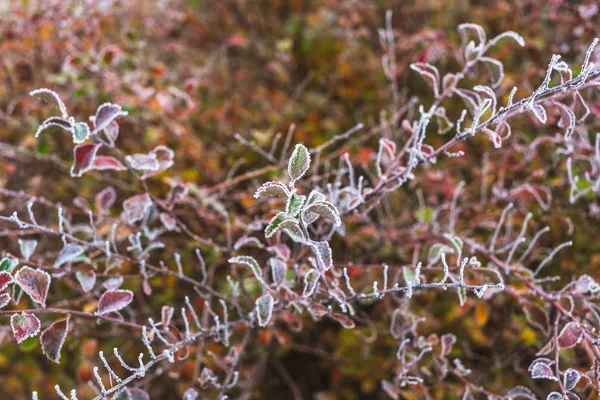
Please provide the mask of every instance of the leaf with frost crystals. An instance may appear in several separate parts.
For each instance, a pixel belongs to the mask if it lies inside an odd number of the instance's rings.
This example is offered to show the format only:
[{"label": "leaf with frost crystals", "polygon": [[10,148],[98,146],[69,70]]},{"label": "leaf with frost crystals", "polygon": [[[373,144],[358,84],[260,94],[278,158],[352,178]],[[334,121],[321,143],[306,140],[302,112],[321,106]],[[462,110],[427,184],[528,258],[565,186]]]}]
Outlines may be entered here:
[{"label": "leaf with frost crystals", "polygon": [[40,269],[35,269],[25,266],[18,271],[15,276],[15,280],[25,293],[35,302],[41,304],[44,308],[51,280],[50,274]]},{"label": "leaf with frost crystals", "polygon": [[262,280],[262,271],[259,264],[253,257],[247,256],[238,256],[229,258],[228,263],[239,264],[247,266],[251,269],[255,276],[258,280]]},{"label": "leaf with frost crystals", "polygon": [[78,245],[67,244],[63,247],[53,266],[55,268],[59,267],[65,263],[69,262],[76,258],[84,253],[84,248]]},{"label": "leaf with frost crystals", "polygon": [[118,311],[124,308],[132,302],[133,298],[133,293],[129,290],[124,290],[118,289],[116,290],[109,290],[103,293],[98,303],[98,309],[97,314],[101,315],[112,312]]},{"label": "leaf with frost crystals", "polygon": [[10,319],[10,325],[17,343],[20,343],[27,339],[27,338],[34,337],[39,333],[41,325],[39,319],[35,315],[25,312],[20,313],[22,314],[13,314]]},{"label": "leaf with frost crystals", "polygon": [[61,350],[67,336],[69,320],[69,317],[56,321],[41,333],[40,340],[42,346],[42,350],[48,359],[56,363],[59,363]]},{"label": "leaf with frost crystals", "polygon": [[308,170],[310,166],[310,154],[308,150],[305,146],[301,144],[297,144],[294,149],[290,158],[288,165],[288,173],[293,183],[302,177]]},{"label": "leaf with frost crystals", "polygon": [[25,240],[19,239],[18,241],[20,248],[20,250],[22,255],[25,260],[29,260],[36,248],[38,243],[37,240]]},{"label": "leaf with frost crystals", "polygon": [[256,312],[258,320],[259,326],[264,327],[268,324],[271,318],[273,309],[274,299],[269,293],[267,293],[257,299],[256,304]]},{"label": "leaf with frost crystals", "polygon": [[59,108],[62,117],[67,119],[68,115],[66,110],[66,106],[57,93],[49,89],[45,88],[41,88],[29,92],[30,96],[35,97],[43,101],[51,104]]},{"label": "leaf with frost crystals", "polygon": [[104,103],[97,108],[96,114],[93,121],[94,125],[94,131],[99,131],[108,127],[110,123],[119,117],[128,115],[127,111],[123,111],[121,106],[117,104],[111,103]]},{"label": "leaf with frost crystals", "polygon": [[289,193],[285,185],[279,182],[274,181],[270,181],[263,184],[257,189],[254,195],[255,198],[264,197],[288,197]]}]

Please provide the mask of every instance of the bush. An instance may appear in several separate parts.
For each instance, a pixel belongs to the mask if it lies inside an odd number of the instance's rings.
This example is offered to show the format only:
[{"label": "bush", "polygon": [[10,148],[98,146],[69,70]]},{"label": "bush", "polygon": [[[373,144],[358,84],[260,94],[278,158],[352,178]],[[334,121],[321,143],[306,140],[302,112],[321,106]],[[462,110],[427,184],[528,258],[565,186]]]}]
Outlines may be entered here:
[{"label": "bush", "polygon": [[[597,281],[600,174],[600,132],[594,135],[600,68],[595,66],[598,39],[586,38],[598,7],[557,5],[535,10],[522,6],[514,24],[531,25],[562,19],[575,28],[559,50],[583,61],[571,64],[554,54],[545,69],[536,69],[534,48],[518,32],[466,22],[458,25],[458,36],[405,21],[431,11],[414,2],[385,11],[381,5],[318,4],[313,6],[272,2],[280,18],[264,15],[261,5],[238,2],[183,4],[166,1],[149,10],[145,2],[49,3],[45,9],[8,4],[9,17],[2,33],[5,51],[2,117],[0,216],[4,253],[0,263],[2,393],[9,398],[116,399],[181,398],[447,398],[562,399],[597,398],[600,390],[600,286]],[[500,3],[477,9],[490,18],[507,4]]]}]

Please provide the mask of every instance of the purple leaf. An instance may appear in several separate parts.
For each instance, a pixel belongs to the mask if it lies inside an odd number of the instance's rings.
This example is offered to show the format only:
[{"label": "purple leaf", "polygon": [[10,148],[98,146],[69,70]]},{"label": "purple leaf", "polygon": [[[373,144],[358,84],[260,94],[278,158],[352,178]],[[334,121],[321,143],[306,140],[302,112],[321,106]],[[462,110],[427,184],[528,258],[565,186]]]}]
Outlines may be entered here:
[{"label": "purple leaf", "polygon": [[108,127],[110,123],[119,117],[128,115],[127,111],[122,111],[122,107],[119,105],[111,103],[104,103],[97,108],[96,114],[93,121],[94,125],[94,131],[97,132]]},{"label": "purple leaf", "polygon": [[569,322],[569,323],[565,325],[559,335],[557,340],[559,349],[568,348],[575,346],[579,342],[581,335],[581,329],[577,323],[573,322]]},{"label": "purple leaf", "polygon": [[443,357],[447,356],[451,351],[453,346],[456,342],[456,336],[453,334],[448,334],[450,333],[442,335],[441,340],[441,354],[439,354]]},{"label": "purple leaf", "polygon": [[67,120],[63,118],[57,117],[50,117],[44,121],[38,128],[35,134],[36,139],[44,131],[48,129],[53,127],[57,127],[68,131],[72,131],[72,127],[71,123]]},{"label": "purple leaf", "polygon": [[126,307],[133,299],[133,293],[129,290],[109,290],[104,293],[101,297],[98,304],[98,309],[97,313],[100,315],[112,312],[118,311]]},{"label": "purple leaf", "polygon": [[39,332],[40,328],[40,321],[35,315],[24,312],[20,314],[14,314],[11,316],[10,323],[13,333],[17,343],[21,343],[26,339],[31,337],[35,337]]},{"label": "purple leaf", "polygon": [[563,380],[563,384],[567,390],[571,390],[576,386],[579,381],[581,377],[581,376],[580,372],[572,368],[568,368],[564,373]]},{"label": "purple leaf", "polygon": [[547,379],[551,380],[558,381],[558,379],[554,374],[551,367],[552,361],[546,358],[539,358],[534,360],[528,369],[533,379]]},{"label": "purple leaf", "polygon": [[45,303],[51,280],[50,275],[45,271],[38,269],[33,269],[27,266],[25,266],[18,271],[15,276],[15,280],[23,290],[35,302],[42,304],[42,307],[45,307]]},{"label": "purple leaf", "polygon": [[141,195],[136,195],[129,198],[123,202],[123,211],[121,216],[123,220],[129,224],[133,224],[143,219],[149,210],[152,205],[151,197],[147,194],[139,194]]},{"label": "purple leaf", "polygon": [[76,277],[85,293],[88,293],[93,289],[96,282],[96,274],[92,269],[87,271],[76,271]]},{"label": "purple leaf", "polygon": [[83,247],[77,245],[67,244],[61,251],[55,262],[53,266],[55,268],[59,267],[65,263],[69,262],[76,258],[84,253]]},{"label": "purple leaf", "polygon": [[8,285],[14,281],[12,275],[6,271],[2,271],[1,273],[0,271],[0,291],[2,291],[8,287]]},{"label": "purple leaf", "polygon": [[47,357],[47,358],[56,363],[59,363],[61,349],[67,336],[69,321],[69,317],[56,321],[41,333],[40,340],[43,352]]},{"label": "purple leaf", "polygon": [[75,146],[74,151],[74,161],[70,172],[72,177],[79,177],[83,175],[86,171],[90,170],[93,166],[97,151],[101,145],[99,144],[83,144]]},{"label": "purple leaf", "polygon": [[112,186],[108,186],[98,193],[95,198],[95,202],[97,210],[105,210],[109,208],[113,205],[116,200],[116,191]]},{"label": "purple leaf", "polygon": [[116,121],[112,121],[104,128],[104,132],[106,137],[112,145],[113,144],[114,144],[117,139],[119,135],[119,126],[117,122]]}]

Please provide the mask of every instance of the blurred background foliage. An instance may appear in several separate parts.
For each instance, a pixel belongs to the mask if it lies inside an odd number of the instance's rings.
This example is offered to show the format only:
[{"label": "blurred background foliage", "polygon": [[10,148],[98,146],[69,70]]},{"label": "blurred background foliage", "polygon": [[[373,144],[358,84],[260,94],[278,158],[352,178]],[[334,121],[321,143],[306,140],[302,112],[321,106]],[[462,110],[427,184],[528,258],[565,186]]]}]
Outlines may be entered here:
[{"label": "blurred background foliage", "polygon": [[[234,163],[239,167],[237,174],[265,166],[266,161],[233,138],[235,132],[267,149],[277,132],[285,132],[295,123],[294,141],[316,146],[362,122],[370,129],[392,112],[390,86],[381,69],[382,48],[376,31],[384,25],[385,10],[393,10],[401,106],[417,95],[425,105],[432,100],[429,86],[407,66],[414,61],[428,61],[444,72],[455,71],[460,40],[455,26],[466,21],[483,25],[489,37],[513,29],[526,39],[526,48],[504,43],[493,50],[494,56],[504,62],[506,78],[499,90],[505,100],[512,86],[519,86],[519,94],[530,93],[540,82],[551,54],[560,54],[576,66],[598,29],[598,14],[585,14],[591,3],[570,1],[362,0],[212,0],[130,0],[65,1],[0,0],[0,139],[17,147],[0,149],[0,185],[69,204],[76,195],[91,199],[106,183],[95,173],[75,181],[68,176],[72,148],[69,135],[46,134],[36,141],[32,134],[50,110],[27,96],[34,88],[47,87],[60,93],[73,116],[93,115],[97,106],[108,101],[120,104],[131,113],[121,121],[119,147],[127,153],[145,152],[162,143],[176,151],[176,163],[169,174],[150,181],[153,190],[166,192],[168,178],[177,176],[207,190],[226,179]],[[551,268],[567,278],[586,272],[599,279],[600,250],[598,220],[588,218],[586,205],[570,206],[564,183],[564,168],[540,156],[528,162],[494,149],[486,139],[475,138],[461,145],[468,156],[443,161],[417,171],[417,179],[388,198],[377,228],[356,216],[347,217],[347,237],[333,242],[335,263],[410,265],[415,247],[409,244],[415,230],[426,231],[429,217],[438,206],[448,203],[459,180],[466,180],[464,212],[456,230],[468,230],[471,217],[487,212],[490,220],[497,218],[504,204],[479,204],[482,156],[486,151],[490,185],[499,180],[545,185],[555,192],[552,213],[545,213],[530,196],[522,199],[539,224],[554,228],[542,244],[550,246],[567,239],[568,216],[575,226],[575,246],[561,254]],[[397,344],[386,332],[388,322],[376,316],[387,315],[395,303],[386,299],[364,310],[371,319],[357,328],[364,338],[331,322],[311,323],[307,317],[302,333],[261,331],[258,347],[250,349],[245,369],[264,369],[253,391],[254,398],[275,399],[292,398],[287,378],[291,378],[306,399],[384,399],[379,381],[391,377]],[[420,334],[455,332],[460,338],[454,351],[474,373],[474,381],[501,394],[518,383],[531,387],[541,396],[549,387],[531,380],[526,369],[545,339],[528,325],[511,296],[496,296],[487,302],[472,298],[461,308],[454,293],[426,292],[411,301],[413,313],[427,317]],[[88,339],[69,337],[61,366],[53,365],[41,354],[36,340],[17,345],[7,339],[0,352],[0,389],[3,399],[25,399],[32,388],[51,388],[57,381],[64,387],[84,387],[100,347],[111,350],[118,338],[108,330]],[[269,175],[245,182],[228,191],[229,206],[239,219],[250,222],[260,212],[252,198],[253,188]],[[173,398],[191,384],[193,365],[182,364],[163,376],[151,394],[157,398]],[[404,398],[461,398],[463,385],[458,381],[432,382],[403,394]],[[372,168],[378,137],[363,137],[335,150],[350,153],[354,165]],[[535,128],[524,118],[513,125],[513,136],[504,146],[526,144],[547,127]],[[156,305],[174,300],[175,281],[153,282]],[[589,124],[591,133],[600,111],[598,93],[592,95],[593,115]],[[355,268],[354,274],[376,280],[380,269]],[[192,227],[201,235],[223,235],[210,230],[208,223]],[[0,236],[3,249],[15,252],[17,244]],[[125,195],[134,181],[116,182]],[[449,114],[458,115],[464,105],[448,105]],[[440,145],[449,137],[432,135],[430,143]],[[427,206],[419,205],[415,192],[420,192]],[[575,365],[580,354],[571,354]]]}]

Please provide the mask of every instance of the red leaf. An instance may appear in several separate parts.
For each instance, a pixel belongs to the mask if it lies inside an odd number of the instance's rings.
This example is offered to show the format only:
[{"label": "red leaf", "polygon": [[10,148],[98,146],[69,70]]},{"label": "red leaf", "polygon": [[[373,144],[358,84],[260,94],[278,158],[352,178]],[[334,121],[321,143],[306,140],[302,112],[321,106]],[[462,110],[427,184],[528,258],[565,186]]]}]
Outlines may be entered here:
[{"label": "red leaf", "polygon": [[100,315],[112,312],[118,311],[126,307],[132,301],[133,297],[133,293],[129,290],[122,290],[110,290],[105,292],[100,299],[98,305],[98,314]]},{"label": "red leaf", "polygon": [[68,329],[69,317],[62,319],[55,322],[42,332],[40,339],[43,353],[52,361],[56,363],[59,363],[61,349],[67,336]]},{"label": "red leaf", "polygon": [[51,278],[49,274],[42,270],[38,269],[35,270],[27,266],[25,266],[18,271],[15,276],[15,280],[27,295],[28,294],[33,301],[41,304],[45,308],[45,302],[50,284]]},{"label": "red leaf", "polygon": [[2,271],[1,273],[0,271],[0,291],[2,291],[8,287],[8,285],[14,281],[12,275],[6,271]]},{"label": "red leaf", "polygon": [[4,308],[9,303],[11,298],[10,294],[6,293],[2,293],[1,295],[0,293],[0,308]]},{"label": "red leaf", "polygon": [[574,322],[568,322],[562,330],[558,338],[558,345],[560,349],[565,348],[569,348],[575,346],[578,342],[581,336],[581,328]]},{"label": "red leaf", "polygon": [[13,333],[17,343],[21,343],[26,339],[30,337],[35,337],[39,333],[40,327],[40,321],[35,315],[24,312],[20,314],[14,314],[11,316],[10,323]]},{"label": "red leaf", "polygon": [[127,169],[119,160],[113,157],[107,156],[97,156],[94,160],[92,165],[90,169],[97,170],[112,170],[121,171]]},{"label": "red leaf", "polygon": [[345,328],[350,329],[355,327],[355,323],[350,318],[343,314],[339,313],[334,313],[330,315],[330,317],[338,322]]},{"label": "red leaf", "polygon": [[79,177],[81,176],[92,167],[93,164],[96,157],[96,154],[101,144],[83,144],[75,146],[74,151],[74,162],[71,168],[71,177]]},{"label": "red leaf", "polygon": [[112,206],[116,200],[116,191],[112,186],[108,186],[98,193],[95,198],[95,202],[97,210],[104,210]]}]

